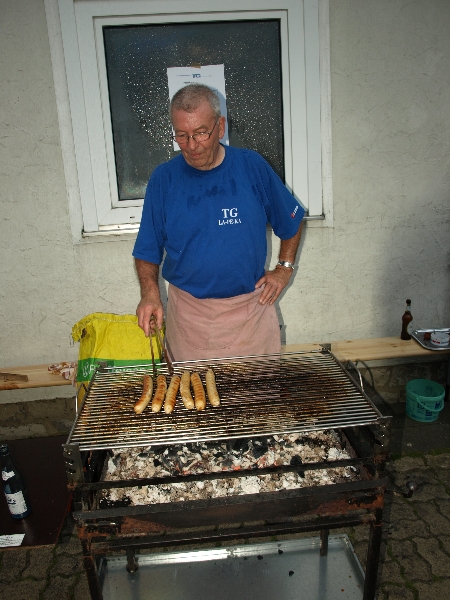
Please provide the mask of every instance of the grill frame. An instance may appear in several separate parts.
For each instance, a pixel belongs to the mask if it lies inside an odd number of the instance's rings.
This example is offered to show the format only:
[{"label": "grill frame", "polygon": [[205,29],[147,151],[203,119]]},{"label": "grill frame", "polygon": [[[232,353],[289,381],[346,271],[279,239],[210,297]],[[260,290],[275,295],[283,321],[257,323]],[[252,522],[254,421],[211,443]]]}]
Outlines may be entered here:
[{"label": "grill frame", "polygon": [[[383,417],[342,365],[332,357],[350,384],[373,407],[374,421],[335,429],[351,458],[344,461],[304,464],[299,467],[279,467],[257,471],[256,473],[329,468],[352,465],[359,469],[360,481],[283,491],[153,505],[100,508],[101,490],[136,485],[153,485],[188,479],[189,476],[102,482],[100,478],[108,452],[103,448],[81,450],[79,444],[72,442],[77,420],[64,447],[69,486],[73,493],[73,507],[92,599],[101,600],[102,595],[98,572],[99,558],[108,552],[125,550],[128,558],[128,568],[131,572],[136,567],[135,552],[144,549],[199,543],[209,544],[251,537],[271,536],[292,533],[321,531],[321,554],[326,554],[329,529],[361,525],[370,526],[364,594],[364,600],[374,600],[381,541],[382,511],[387,481],[383,473],[389,450],[390,418]],[[215,473],[190,476],[195,479],[237,477],[255,473],[252,469],[250,473]],[[201,363],[206,368],[216,361],[197,361],[193,363],[174,363],[174,368]],[[92,381],[85,395],[84,404],[92,388]],[[333,356],[325,348],[320,354]],[[242,357],[246,362],[256,357]]]}]

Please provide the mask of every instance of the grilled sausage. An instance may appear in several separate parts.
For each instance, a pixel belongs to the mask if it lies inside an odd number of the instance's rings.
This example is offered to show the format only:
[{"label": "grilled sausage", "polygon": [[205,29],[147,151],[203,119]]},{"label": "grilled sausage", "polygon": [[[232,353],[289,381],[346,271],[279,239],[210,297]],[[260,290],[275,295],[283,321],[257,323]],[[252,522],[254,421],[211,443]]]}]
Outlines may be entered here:
[{"label": "grilled sausage", "polygon": [[164,401],[167,388],[166,376],[160,374],[157,378],[157,387],[152,402],[152,412],[158,412],[160,411]]},{"label": "grilled sausage", "polygon": [[176,398],[180,383],[181,378],[175,374],[172,378],[166,393],[164,404],[164,413],[169,414],[173,412],[176,402]]},{"label": "grilled sausage", "polygon": [[208,369],[205,376],[206,385],[206,389],[209,401],[211,405],[215,407],[220,406],[220,398],[217,389],[215,379],[215,375],[212,369]]},{"label": "grilled sausage", "polygon": [[151,400],[153,388],[153,381],[151,375],[145,375],[143,379],[143,390],[140,398],[134,406],[134,410],[136,414],[141,414],[147,406]]},{"label": "grilled sausage", "polygon": [[191,379],[190,372],[186,370],[183,373],[181,377],[180,388],[180,394],[184,405],[186,409],[193,409],[195,405],[191,394],[190,387]]},{"label": "grilled sausage", "polygon": [[206,407],[206,397],[202,382],[200,376],[197,372],[193,372],[191,376],[191,382],[194,394],[195,409],[200,410],[204,410]]}]

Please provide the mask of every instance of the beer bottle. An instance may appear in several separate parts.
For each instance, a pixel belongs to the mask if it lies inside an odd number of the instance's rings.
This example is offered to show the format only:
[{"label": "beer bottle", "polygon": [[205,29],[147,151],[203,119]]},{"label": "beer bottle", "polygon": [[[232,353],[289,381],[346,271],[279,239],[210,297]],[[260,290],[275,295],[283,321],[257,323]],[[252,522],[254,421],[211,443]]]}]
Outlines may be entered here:
[{"label": "beer bottle", "polygon": [[401,336],[400,336],[402,340],[411,340],[412,323],[413,317],[411,313],[411,300],[407,298],[406,303],[406,308],[404,313],[402,317],[402,325]]},{"label": "beer bottle", "polygon": [[20,474],[13,464],[10,454],[9,448],[5,443],[0,446],[0,456],[2,467],[2,483],[9,510],[13,518],[17,519],[21,519],[29,515],[31,511],[27,490]]}]

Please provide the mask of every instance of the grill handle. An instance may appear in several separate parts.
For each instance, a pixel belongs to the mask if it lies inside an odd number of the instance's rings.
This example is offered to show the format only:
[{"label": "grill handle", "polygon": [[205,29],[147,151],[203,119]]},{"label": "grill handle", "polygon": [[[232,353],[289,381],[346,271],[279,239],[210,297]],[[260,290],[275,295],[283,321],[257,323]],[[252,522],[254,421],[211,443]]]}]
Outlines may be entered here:
[{"label": "grill handle", "polygon": [[[359,380],[359,384],[362,391],[364,391],[363,381],[362,376],[360,372],[353,361],[349,360],[348,360],[347,364],[347,368],[348,370],[353,369],[357,373]],[[349,373],[350,375],[352,374],[350,373]]]}]

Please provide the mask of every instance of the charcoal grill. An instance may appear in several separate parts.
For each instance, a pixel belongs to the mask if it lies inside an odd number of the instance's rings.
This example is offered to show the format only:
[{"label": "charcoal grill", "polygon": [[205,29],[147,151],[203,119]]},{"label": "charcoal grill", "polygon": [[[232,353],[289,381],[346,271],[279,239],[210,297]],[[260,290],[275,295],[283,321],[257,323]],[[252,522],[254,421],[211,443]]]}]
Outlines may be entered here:
[{"label": "charcoal grill", "polygon": [[[222,405],[202,412],[185,410],[179,401],[173,415],[154,414],[148,409],[141,415],[134,414],[133,405],[141,395],[143,374],[152,374],[148,366],[129,368],[100,366],[85,393],[81,406],[64,449],[69,486],[74,492],[74,512],[92,599],[101,600],[102,594],[97,571],[99,557],[112,551],[126,550],[130,572],[136,568],[135,552],[145,549],[192,543],[213,543],[245,538],[311,531],[321,531],[321,554],[327,554],[328,529],[366,524],[370,526],[364,596],[364,600],[374,600],[381,536],[381,519],[386,483],[383,473],[389,450],[390,419],[382,416],[358,384],[325,346],[318,351],[246,357],[172,364],[176,375],[186,368],[198,371],[202,377],[207,368],[213,368]],[[271,492],[157,505],[102,507],[101,494],[105,489],[177,483],[179,476],[102,482],[101,475],[108,457],[108,450],[153,445],[166,445],[326,430],[334,429],[351,458],[342,461],[302,464],[301,470],[348,466],[358,469],[359,481]],[[254,475],[255,471],[235,473],[210,473],[182,476],[183,481]],[[300,467],[291,465],[261,470],[257,472],[297,471]],[[167,365],[160,364],[158,372],[168,375]]]}]

